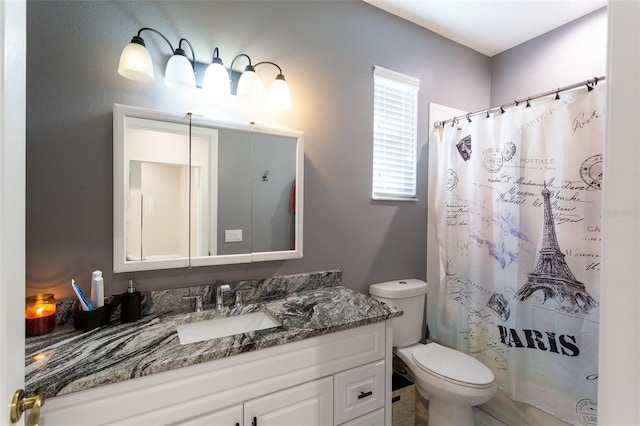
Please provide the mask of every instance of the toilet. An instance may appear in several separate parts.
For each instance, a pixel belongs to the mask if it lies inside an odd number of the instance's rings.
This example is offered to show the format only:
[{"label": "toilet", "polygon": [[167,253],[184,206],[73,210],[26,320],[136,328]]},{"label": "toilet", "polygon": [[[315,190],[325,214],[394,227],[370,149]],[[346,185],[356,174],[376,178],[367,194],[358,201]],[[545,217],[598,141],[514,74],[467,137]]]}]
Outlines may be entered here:
[{"label": "toilet", "polygon": [[474,426],[472,407],[487,402],[494,396],[497,388],[493,372],[481,362],[462,352],[435,343],[421,344],[423,330],[424,304],[427,285],[424,281],[414,279],[398,280],[369,285],[369,292],[372,297],[393,307],[403,311],[403,316],[392,319],[393,344],[395,353],[409,368],[414,377],[416,387],[421,396],[429,400],[428,413],[428,426]]}]

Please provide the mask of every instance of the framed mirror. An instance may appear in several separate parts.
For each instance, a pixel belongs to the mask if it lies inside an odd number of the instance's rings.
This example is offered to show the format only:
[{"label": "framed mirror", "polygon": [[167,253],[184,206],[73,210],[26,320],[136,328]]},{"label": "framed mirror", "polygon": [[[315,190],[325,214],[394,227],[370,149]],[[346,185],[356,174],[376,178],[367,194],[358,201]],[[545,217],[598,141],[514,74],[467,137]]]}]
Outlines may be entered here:
[{"label": "framed mirror", "polygon": [[174,114],[114,104],[114,272],[121,272],[241,263],[298,258],[302,257],[303,189],[303,173],[304,151],[302,132],[269,128],[252,124],[225,123],[189,114]]}]

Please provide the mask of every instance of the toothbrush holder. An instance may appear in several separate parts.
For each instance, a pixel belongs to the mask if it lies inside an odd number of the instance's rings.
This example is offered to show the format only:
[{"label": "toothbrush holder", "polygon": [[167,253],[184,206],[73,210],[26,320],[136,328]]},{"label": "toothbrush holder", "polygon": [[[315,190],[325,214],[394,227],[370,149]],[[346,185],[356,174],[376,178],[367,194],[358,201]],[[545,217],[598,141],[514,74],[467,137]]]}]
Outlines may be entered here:
[{"label": "toothbrush holder", "polygon": [[94,310],[90,311],[84,311],[77,305],[73,312],[74,322],[74,327],[78,330],[89,331],[108,324],[112,313],[112,305],[106,302],[105,305]]}]

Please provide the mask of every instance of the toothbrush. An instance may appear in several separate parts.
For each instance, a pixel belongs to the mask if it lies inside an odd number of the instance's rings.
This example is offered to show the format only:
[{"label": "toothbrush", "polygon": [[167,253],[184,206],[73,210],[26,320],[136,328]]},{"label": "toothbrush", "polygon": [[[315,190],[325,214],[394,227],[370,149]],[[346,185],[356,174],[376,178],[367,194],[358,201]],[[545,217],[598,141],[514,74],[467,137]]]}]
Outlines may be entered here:
[{"label": "toothbrush", "polygon": [[79,302],[82,308],[82,310],[86,311],[90,311],[95,310],[94,306],[93,306],[84,293],[83,293],[74,279],[72,279],[72,287],[79,300]]}]

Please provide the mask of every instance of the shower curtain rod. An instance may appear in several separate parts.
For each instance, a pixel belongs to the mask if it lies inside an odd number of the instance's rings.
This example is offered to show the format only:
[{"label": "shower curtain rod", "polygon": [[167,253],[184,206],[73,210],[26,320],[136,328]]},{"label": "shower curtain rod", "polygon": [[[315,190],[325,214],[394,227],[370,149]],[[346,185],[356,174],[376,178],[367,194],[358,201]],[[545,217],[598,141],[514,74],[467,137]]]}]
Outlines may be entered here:
[{"label": "shower curtain rod", "polygon": [[590,91],[601,81],[605,80],[605,76],[601,76],[581,82],[566,86],[519,100],[515,100],[511,102],[494,107],[477,111],[463,115],[454,117],[451,119],[443,121],[438,121],[433,124],[435,128],[441,127],[448,123],[452,123],[452,126],[461,119],[469,119],[472,117],[486,113],[487,115],[495,110],[504,113],[504,108],[507,107],[516,106],[526,102],[528,108],[530,105],[530,101],[556,94],[556,99],[559,99],[559,94],[579,87],[585,85],[586,85],[588,91]]}]

